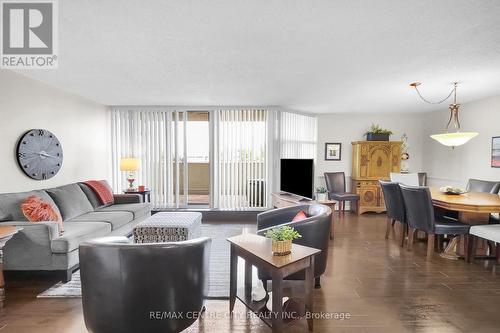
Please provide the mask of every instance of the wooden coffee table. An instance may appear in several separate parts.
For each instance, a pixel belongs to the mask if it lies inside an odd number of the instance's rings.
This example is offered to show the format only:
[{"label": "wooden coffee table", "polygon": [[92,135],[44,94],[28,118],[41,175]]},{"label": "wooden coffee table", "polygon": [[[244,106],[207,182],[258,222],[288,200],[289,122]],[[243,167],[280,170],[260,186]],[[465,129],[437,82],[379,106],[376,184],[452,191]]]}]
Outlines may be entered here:
[{"label": "wooden coffee table", "polygon": [[[283,328],[284,311],[282,307],[283,289],[283,282],[284,278],[294,273],[305,270],[305,293],[304,297],[305,311],[311,313],[313,312],[313,302],[312,298],[314,279],[314,258],[321,250],[295,244],[292,244],[292,250],[291,254],[284,256],[273,256],[271,248],[271,240],[262,236],[251,234],[243,234],[226,239],[231,243],[230,276],[230,312],[232,313],[237,297],[248,308],[258,315],[263,321],[273,329],[273,332],[281,332]],[[267,272],[272,278],[273,312],[266,314],[266,300],[255,302],[251,301],[252,281],[252,265]],[[237,267],[238,257],[245,259],[245,284],[243,290],[237,291]],[[308,316],[308,323],[309,330],[313,330],[312,316]]]}]

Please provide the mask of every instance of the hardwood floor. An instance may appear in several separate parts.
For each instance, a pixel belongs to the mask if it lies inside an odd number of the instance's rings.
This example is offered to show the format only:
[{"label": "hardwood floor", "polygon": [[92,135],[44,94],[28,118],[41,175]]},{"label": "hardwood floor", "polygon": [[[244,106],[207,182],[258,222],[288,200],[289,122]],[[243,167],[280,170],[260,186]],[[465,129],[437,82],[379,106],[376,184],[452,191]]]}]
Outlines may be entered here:
[{"label": "hardwood floor", "polygon": [[[436,255],[430,261],[426,261],[426,243],[415,242],[413,252],[408,252],[398,246],[398,238],[393,235],[385,241],[385,215],[366,214],[359,217],[346,213],[345,219],[335,221],[335,240],[331,242],[328,268],[322,279],[322,288],[314,290],[315,311],[349,313],[351,318],[342,320],[314,320],[314,332],[498,332],[500,325],[500,285],[499,266],[492,262],[478,261],[468,265],[463,260],[455,261],[443,259]],[[37,294],[55,282],[38,278],[38,281],[7,281],[7,302],[0,315],[1,328],[0,333],[11,332],[21,333],[25,332],[58,333],[87,332],[84,325],[80,299],[36,299]],[[257,318],[247,315],[242,304],[237,300],[234,318],[227,317],[228,301],[208,301],[206,316],[189,328],[187,332],[268,332],[272,331]],[[286,333],[307,332],[306,324],[304,320],[292,324]]]}]

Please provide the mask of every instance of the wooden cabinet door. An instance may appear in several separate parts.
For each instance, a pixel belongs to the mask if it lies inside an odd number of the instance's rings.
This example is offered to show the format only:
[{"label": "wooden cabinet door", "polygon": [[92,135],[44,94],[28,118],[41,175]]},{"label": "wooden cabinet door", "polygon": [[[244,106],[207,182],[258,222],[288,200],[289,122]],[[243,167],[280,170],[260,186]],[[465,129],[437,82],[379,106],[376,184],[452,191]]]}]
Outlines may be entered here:
[{"label": "wooden cabinet door", "polygon": [[358,193],[360,196],[360,204],[361,206],[372,207],[376,207],[378,204],[378,187],[375,185],[366,185],[362,184],[358,189]]},{"label": "wooden cabinet door", "polygon": [[368,177],[374,179],[382,179],[386,178],[392,170],[392,145],[389,143],[374,143],[369,145],[368,160]]},{"label": "wooden cabinet door", "polygon": [[365,178],[369,177],[369,145],[367,144],[360,144],[359,151],[359,178]]},{"label": "wooden cabinet door", "polygon": [[397,144],[399,145],[392,145],[391,150],[391,172],[398,173],[400,172],[401,168],[401,145]]}]

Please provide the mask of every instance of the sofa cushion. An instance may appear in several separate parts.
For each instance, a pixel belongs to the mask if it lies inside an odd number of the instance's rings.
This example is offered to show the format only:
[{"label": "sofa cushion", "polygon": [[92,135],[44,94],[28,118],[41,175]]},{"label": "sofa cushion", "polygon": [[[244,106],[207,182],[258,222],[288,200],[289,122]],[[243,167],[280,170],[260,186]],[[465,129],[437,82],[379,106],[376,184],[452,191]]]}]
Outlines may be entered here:
[{"label": "sofa cushion", "polygon": [[130,212],[134,214],[134,219],[136,219],[144,216],[151,212],[151,204],[149,203],[135,203],[133,204],[116,204],[106,207],[98,209],[98,211],[108,211],[106,212],[115,211],[125,211]]},{"label": "sofa cushion", "polygon": [[12,214],[10,214],[3,212],[0,208],[0,222],[9,221],[11,221],[13,217]]},{"label": "sofa cushion", "polygon": [[71,184],[63,186],[46,190],[51,197],[59,208],[62,217],[64,221],[65,221],[94,210],[87,197],[82,190],[77,184]]},{"label": "sofa cushion", "polygon": [[94,210],[102,206],[103,206],[95,193],[89,186],[84,183],[78,183],[78,184],[84,193],[94,209]]},{"label": "sofa cushion", "polygon": [[24,215],[21,209],[21,203],[31,196],[36,196],[44,201],[53,205],[55,211],[60,215],[60,210],[50,196],[43,190],[36,190],[32,191],[15,193],[4,193],[0,194],[0,210],[7,216],[11,218],[8,220],[23,221],[27,221],[27,219]]},{"label": "sofa cushion", "polygon": [[65,222],[65,232],[62,236],[52,239],[51,244],[51,248],[53,253],[65,254],[77,249],[80,243],[87,240],[108,235],[111,231],[111,224],[104,222],[89,222]]},{"label": "sofa cushion", "polygon": [[125,225],[130,222],[134,219],[133,213],[125,211],[113,211],[109,212],[99,211],[97,212],[91,212],[81,215],[70,220],[67,222],[78,222],[82,221],[99,222],[106,222],[111,224],[113,230],[117,229]]}]

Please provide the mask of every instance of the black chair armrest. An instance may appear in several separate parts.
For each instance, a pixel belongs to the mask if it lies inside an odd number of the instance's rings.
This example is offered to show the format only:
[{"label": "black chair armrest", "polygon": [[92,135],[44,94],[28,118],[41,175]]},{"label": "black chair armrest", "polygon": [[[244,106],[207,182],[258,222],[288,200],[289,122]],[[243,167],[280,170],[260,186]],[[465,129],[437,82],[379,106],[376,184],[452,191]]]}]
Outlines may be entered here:
[{"label": "black chair armrest", "polygon": [[286,223],[291,221],[296,214],[302,210],[307,212],[307,208],[301,205],[296,206],[274,209],[261,213],[257,215],[257,230],[265,229]]}]

